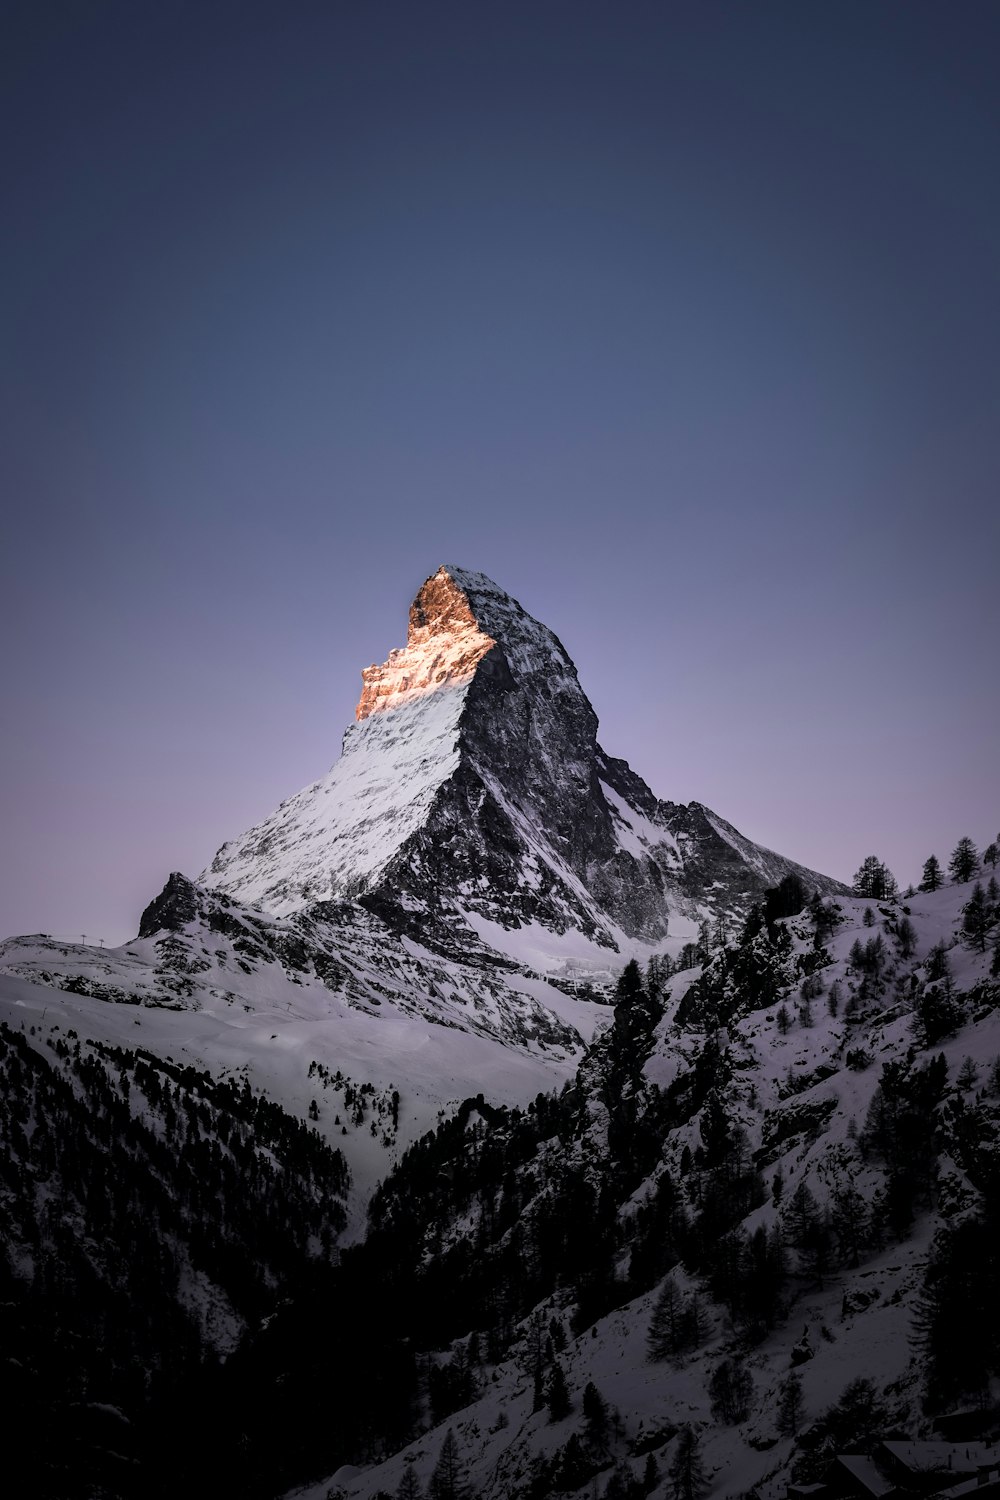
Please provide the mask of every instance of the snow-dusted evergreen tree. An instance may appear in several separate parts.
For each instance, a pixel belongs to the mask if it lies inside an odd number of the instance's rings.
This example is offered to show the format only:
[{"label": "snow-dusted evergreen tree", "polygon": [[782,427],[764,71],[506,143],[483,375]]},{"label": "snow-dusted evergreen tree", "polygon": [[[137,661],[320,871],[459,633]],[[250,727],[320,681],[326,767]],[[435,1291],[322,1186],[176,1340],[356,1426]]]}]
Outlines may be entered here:
[{"label": "snow-dusted evergreen tree", "polygon": [[943,883],[943,876],[939,860],[933,853],[924,863],[921,881],[919,887],[921,891],[931,893],[939,889]]}]

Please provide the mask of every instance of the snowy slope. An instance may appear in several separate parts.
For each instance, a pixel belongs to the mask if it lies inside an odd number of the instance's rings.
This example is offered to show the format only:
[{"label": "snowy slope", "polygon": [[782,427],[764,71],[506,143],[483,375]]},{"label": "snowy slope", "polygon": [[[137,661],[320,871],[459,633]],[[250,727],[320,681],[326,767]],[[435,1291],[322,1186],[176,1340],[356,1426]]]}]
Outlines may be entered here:
[{"label": "snowy slope", "polygon": [[[418,1438],[379,1464],[342,1468],[321,1483],[293,1491],[302,1500],[322,1500],[330,1493],[357,1500],[377,1492],[395,1493],[409,1463],[422,1486],[429,1481],[447,1432],[453,1431],[472,1492],[493,1500],[525,1492],[542,1459],[556,1459],[570,1439],[582,1435],[581,1392],[592,1381],[621,1418],[606,1446],[599,1484],[602,1490],[617,1462],[638,1482],[650,1450],[658,1463],[657,1498],[671,1494],[666,1479],[681,1424],[692,1424],[700,1438],[710,1495],[784,1500],[792,1461],[810,1451],[779,1430],[777,1405],[791,1370],[802,1379],[801,1432],[808,1432],[859,1375],[874,1382],[894,1430],[926,1437],[932,1426],[922,1410],[923,1372],[915,1342],[914,1314],[935,1230],[975,1209],[977,1191],[952,1157],[948,1132],[973,1102],[990,1104],[990,1069],[1000,1066],[1000,982],[991,977],[992,951],[980,952],[962,935],[962,912],[972,890],[966,883],[890,905],[845,899],[819,971],[823,988],[802,1016],[797,977],[813,950],[813,929],[806,915],[785,922],[791,939],[785,983],[770,1003],[736,1019],[721,1038],[733,1072],[725,1106],[741,1125],[769,1186],[776,1174],[784,1181],[780,1200],[770,1194],[739,1226],[748,1233],[786,1224],[787,1206],[799,1185],[808,1186],[822,1214],[845,1183],[857,1187],[866,1212],[876,1204],[885,1179],[878,1156],[859,1142],[886,1062],[917,1069],[943,1053],[948,1074],[940,1114],[936,1193],[931,1208],[919,1209],[911,1231],[862,1253],[857,1264],[835,1260],[822,1279],[804,1272],[796,1251],[788,1249],[790,1276],[785,1313],[763,1339],[748,1344],[724,1309],[681,1267],[675,1273],[683,1295],[698,1289],[706,1302],[707,1330],[698,1349],[667,1360],[650,1360],[646,1341],[657,1288],[643,1293],[572,1337],[573,1292],[558,1289],[534,1310],[546,1329],[554,1316],[569,1339],[559,1359],[570,1392],[571,1414],[555,1422],[533,1402],[531,1317],[505,1357],[476,1371],[478,1393],[473,1402],[435,1426],[426,1421]],[[678,1018],[698,970],[675,976],[644,1075],[662,1089],[691,1071],[707,1042],[697,1025]],[[924,1047],[914,1005],[927,986],[927,963],[936,945],[943,945],[962,1016],[951,1033]],[[706,1381],[720,1359],[744,1355],[754,1386],[747,1419],[727,1426],[713,1415]],[[589,1103],[590,1126],[576,1142],[553,1141],[549,1161],[534,1168],[555,1178],[568,1165],[599,1161],[608,1115],[595,1091]],[[682,1152],[700,1146],[700,1115],[663,1140],[661,1166],[676,1183],[682,1180]],[[880,984],[868,993],[850,956],[853,946],[880,938],[889,956]],[[619,1211],[623,1226],[654,1187],[652,1178]],[[896,933],[905,915],[915,928],[915,950],[907,954]],[[450,1232],[475,1238],[475,1211]],[[792,1013],[786,1030],[779,1019],[780,999]],[[455,1352],[447,1347],[433,1358],[446,1362]],[[963,1063],[974,1082],[959,1082]]]},{"label": "snowy slope", "polygon": [[[226,1076],[241,1071],[290,1112],[304,1118],[313,1099],[319,1103],[318,1127],[344,1152],[354,1177],[355,1225],[360,1224],[370,1191],[407,1146],[462,1100],[484,1090],[495,1102],[522,1103],[570,1076],[585,1044],[608,1015],[603,1007],[571,998],[539,977],[486,962],[448,960],[388,931],[376,917],[352,907],[318,908],[290,919],[274,918],[212,896],[176,875],[144,917],[143,936],[116,950],[61,943],[42,937],[12,939],[0,945],[0,1015],[14,1025],[24,1018],[125,1045],[141,1045]],[[401,1098],[399,1131],[372,1133],[370,1118],[357,1130],[344,1107],[344,1093],[308,1071],[313,1061],[357,1086],[370,1085],[381,1098],[398,1089]]]}]

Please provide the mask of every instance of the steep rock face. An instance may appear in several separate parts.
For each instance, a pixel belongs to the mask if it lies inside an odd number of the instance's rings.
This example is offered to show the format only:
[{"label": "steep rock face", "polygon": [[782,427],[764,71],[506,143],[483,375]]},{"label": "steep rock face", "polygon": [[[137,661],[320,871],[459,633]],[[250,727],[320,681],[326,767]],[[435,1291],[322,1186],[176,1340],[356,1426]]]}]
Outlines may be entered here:
[{"label": "steep rock face", "polygon": [[555,635],[484,575],[447,566],[425,582],[411,607],[407,645],[363,673],[363,692],[340,759],[324,778],[288,801],[263,823],[220,850],[201,881],[280,914],[323,900],[358,898],[389,921],[426,939],[471,926],[500,949],[519,946],[509,935],[526,926],[556,939],[575,933],[591,951],[619,952],[625,939],[656,943],[666,937],[670,920],[686,934],[704,907],[740,907],[753,894],[794,869],[824,891],[838,885],[754,845],[705,808],[660,802],[625,763],[608,758],[597,744],[597,720],[569,656]]}]

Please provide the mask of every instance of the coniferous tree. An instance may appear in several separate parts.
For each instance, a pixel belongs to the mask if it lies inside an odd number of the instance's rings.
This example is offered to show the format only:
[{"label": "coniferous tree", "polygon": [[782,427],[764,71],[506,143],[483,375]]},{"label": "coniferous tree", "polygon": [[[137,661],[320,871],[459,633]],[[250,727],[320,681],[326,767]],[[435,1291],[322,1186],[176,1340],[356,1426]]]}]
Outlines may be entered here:
[{"label": "coniferous tree", "polygon": [[431,1476],[428,1489],[430,1500],[467,1500],[468,1492],[463,1468],[457,1443],[453,1430],[449,1428],[444,1438],[437,1462]]},{"label": "coniferous tree", "polygon": [[1000,844],[996,841],[992,841],[986,847],[983,852],[983,862],[989,864],[994,870],[1000,858]]},{"label": "coniferous tree", "polygon": [[653,1307],[647,1337],[647,1350],[650,1359],[656,1361],[666,1359],[678,1353],[683,1347],[685,1340],[683,1299],[673,1274],[667,1274]]},{"label": "coniferous tree", "polygon": [[792,1371],[783,1383],[780,1391],[777,1418],[778,1431],[786,1436],[795,1436],[800,1427],[804,1411],[803,1384],[800,1376]]},{"label": "coniferous tree", "polygon": [[896,936],[900,954],[903,959],[910,959],[916,950],[917,936],[916,928],[910,919],[904,916],[897,926]]},{"label": "coniferous tree", "polygon": [[955,883],[964,883],[972,879],[979,868],[979,857],[973,840],[966,835],[960,839],[953,852],[949,861],[949,871]]},{"label": "coniferous tree", "polygon": [[987,935],[993,920],[994,914],[981,882],[977,881],[970,898],[963,908],[963,931],[977,951],[986,952]]},{"label": "coniferous tree", "polygon": [[919,888],[922,892],[933,892],[939,889],[943,883],[943,877],[940,864],[936,856],[932,854],[924,863],[922,877]]},{"label": "coniferous tree", "polygon": [[669,1475],[673,1500],[700,1500],[707,1490],[707,1481],[698,1436],[690,1424],[684,1424],[677,1435]]},{"label": "coniferous tree", "polygon": [[405,1464],[402,1478],[396,1492],[396,1500],[421,1500],[421,1487],[415,1471],[413,1460],[408,1460]]},{"label": "coniferous tree", "polygon": [[942,939],[928,952],[926,964],[926,973],[929,981],[935,981],[950,977],[950,963],[946,946]]},{"label": "coniferous tree", "polygon": [[961,1091],[966,1092],[975,1088],[978,1080],[978,1068],[974,1059],[970,1056],[966,1056],[956,1078],[956,1087]]},{"label": "coniferous tree", "polygon": [[555,1361],[552,1366],[547,1385],[546,1398],[550,1422],[554,1423],[562,1420],[570,1414],[572,1406],[563,1370],[559,1362]]},{"label": "coniferous tree", "polygon": [[708,1383],[708,1390],[713,1418],[726,1425],[732,1425],[744,1421],[749,1414],[753,1393],[753,1383],[751,1375],[744,1362],[737,1355],[722,1360],[712,1373]]},{"label": "coniferous tree", "polygon": [[898,886],[894,876],[885,864],[874,855],[869,855],[864,861],[854,877],[853,887],[855,894],[877,900],[891,900],[898,894]]},{"label": "coniferous tree", "polygon": [[959,1031],[965,1017],[964,1008],[957,997],[950,975],[946,975],[940,984],[931,984],[919,995],[915,1008],[915,1027],[918,1038],[924,1047],[929,1048]]},{"label": "coniferous tree", "polygon": [[599,1443],[603,1442],[607,1430],[608,1414],[607,1404],[595,1383],[591,1380],[584,1388],[582,1406],[588,1437]]},{"label": "coniferous tree", "polygon": [[849,1382],[836,1405],[828,1411],[825,1422],[837,1449],[869,1439],[874,1436],[885,1426],[888,1414],[873,1382],[865,1377],[858,1377]]}]

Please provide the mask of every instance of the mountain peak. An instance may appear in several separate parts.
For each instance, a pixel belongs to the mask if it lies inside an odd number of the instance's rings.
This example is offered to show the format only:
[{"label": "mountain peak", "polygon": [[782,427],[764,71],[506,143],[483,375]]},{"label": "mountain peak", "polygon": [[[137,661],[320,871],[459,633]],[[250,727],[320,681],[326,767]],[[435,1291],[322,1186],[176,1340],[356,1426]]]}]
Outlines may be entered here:
[{"label": "mountain peak", "polygon": [[[755,893],[797,866],[747,840],[710,810],[661,802],[627,766],[606,756],[597,743],[597,718],[560,640],[487,576],[446,564],[424,581],[411,604],[406,645],[363,671],[362,693],[339,760],[326,776],[280,806],[268,819],[220,850],[201,879],[241,900],[284,915],[318,902],[357,899],[421,941],[452,947],[459,929],[536,968],[607,961],[607,955],[692,935],[706,909],[742,910]],[[829,889],[835,884],[802,870],[810,884]]]}]

